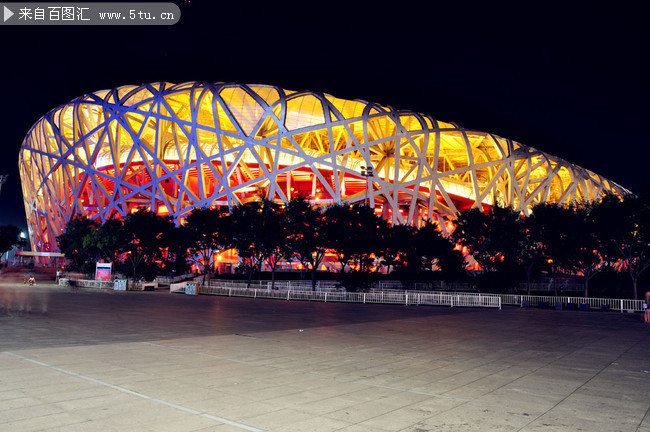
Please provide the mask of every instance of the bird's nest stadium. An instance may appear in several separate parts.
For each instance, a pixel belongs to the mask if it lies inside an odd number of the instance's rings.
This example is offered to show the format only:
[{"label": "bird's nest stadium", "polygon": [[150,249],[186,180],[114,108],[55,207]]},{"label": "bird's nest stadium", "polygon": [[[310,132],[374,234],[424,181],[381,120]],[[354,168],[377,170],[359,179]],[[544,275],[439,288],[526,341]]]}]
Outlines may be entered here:
[{"label": "bird's nest stadium", "polygon": [[438,220],[444,230],[459,211],[476,206],[490,206],[496,201],[527,213],[536,203],[590,201],[609,191],[618,194],[628,193],[624,188],[588,170],[512,140],[437,120],[429,115],[358,100],[346,100],[312,91],[295,92],[272,86],[225,83],[188,82],[183,84],[157,83],[99,91],[78,98],[47,113],[29,131],[20,150],[19,165],[32,250],[47,252],[59,250],[55,240],[72,216],[83,215],[103,222],[112,217],[123,217],[139,208],[146,208],[179,221],[197,206],[235,206],[261,196],[284,203],[301,193],[315,205],[366,202],[392,223],[420,224],[425,220]]}]

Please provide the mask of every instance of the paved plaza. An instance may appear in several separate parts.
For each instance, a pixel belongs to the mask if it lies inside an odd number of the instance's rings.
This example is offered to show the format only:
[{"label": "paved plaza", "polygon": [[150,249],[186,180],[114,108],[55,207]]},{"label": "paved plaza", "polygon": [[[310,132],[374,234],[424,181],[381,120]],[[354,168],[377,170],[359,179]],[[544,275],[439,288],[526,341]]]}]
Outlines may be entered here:
[{"label": "paved plaza", "polygon": [[535,431],[650,431],[650,325],[644,324],[639,314],[506,308],[502,310],[300,302],[142,292],[73,291],[53,286],[24,287],[0,284],[0,430],[16,432],[41,431],[216,431],[344,431],[348,432]]}]

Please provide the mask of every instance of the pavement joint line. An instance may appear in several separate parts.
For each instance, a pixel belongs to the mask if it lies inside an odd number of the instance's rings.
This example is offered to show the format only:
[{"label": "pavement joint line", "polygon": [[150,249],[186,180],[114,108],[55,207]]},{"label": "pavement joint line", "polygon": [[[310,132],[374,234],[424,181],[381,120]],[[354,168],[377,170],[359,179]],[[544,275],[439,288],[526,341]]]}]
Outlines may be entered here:
[{"label": "pavement joint line", "polygon": [[[430,396],[443,399],[453,400],[461,402],[471,402],[472,399],[450,396],[442,394],[426,392],[419,391],[415,390],[411,390],[395,387],[374,384],[370,384],[362,381],[354,381],[342,380],[335,378],[334,379],[340,382],[350,382],[362,384],[374,387],[409,393],[421,395]],[[315,375],[320,375],[318,374],[312,374]]]},{"label": "pavement joint line", "polygon": [[[453,400],[463,402],[470,402],[472,399],[463,398],[434,393],[419,391],[368,383],[361,380],[347,380],[315,372],[301,372],[307,375],[315,376],[329,379],[343,383],[354,383],[364,385],[370,387],[387,389],[401,392],[421,395],[444,399]],[[251,366],[281,370],[294,371],[290,369],[266,364],[262,365],[241,360],[233,359],[226,357],[209,354],[198,351],[168,346],[151,342],[141,342],[141,343],[167,349],[223,360]]]},{"label": "pavement joint line", "polygon": [[44,367],[109,388],[159,404],[166,406],[191,414],[195,415],[251,432],[267,432],[261,429],[221,417],[210,414],[164,400],[153,397],[119,386],[87,376],[65,369],[61,368],[8,351],[3,351],[2,354],[35,364]]},{"label": "pavement joint line", "polygon": [[[609,364],[605,365],[588,379],[570,393],[564,397],[550,408],[533,419],[517,431],[520,431],[527,427],[535,421],[542,417],[558,406],[599,376],[604,370],[619,362],[619,360],[623,355],[627,353],[635,346],[639,345],[643,339],[647,339],[647,334],[639,339],[639,340],[629,344],[630,345],[611,362]],[[547,367],[570,355],[570,353],[567,353],[552,361],[543,367]],[[542,366],[534,371],[535,372],[543,368]],[[518,381],[521,377],[516,380],[512,382]],[[641,423],[637,428],[641,427]],[[648,410],[650,411],[650,406]]]},{"label": "pavement joint line", "polygon": [[646,418],[650,418],[650,404],[638,427],[639,429],[643,429],[650,430],[650,423],[647,427],[643,424],[644,423]]}]

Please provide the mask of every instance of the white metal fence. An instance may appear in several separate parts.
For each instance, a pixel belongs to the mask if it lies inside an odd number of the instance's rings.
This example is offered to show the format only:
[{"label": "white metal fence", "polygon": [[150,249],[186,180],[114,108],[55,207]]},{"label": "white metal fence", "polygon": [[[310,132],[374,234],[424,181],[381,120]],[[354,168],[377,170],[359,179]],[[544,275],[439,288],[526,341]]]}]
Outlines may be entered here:
[{"label": "white metal fence", "polygon": [[[467,283],[456,283],[450,284],[444,281],[433,281],[431,282],[417,282],[412,284],[411,289],[418,291],[447,291],[451,290],[458,291],[474,291],[475,287],[471,284]],[[379,281],[372,285],[373,287],[380,290],[404,290],[405,286],[399,281],[388,280],[390,281]]]},{"label": "white metal fence", "polygon": [[[276,289],[289,290],[299,290],[312,291],[312,286],[311,280],[277,280],[274,285]],[[247,281],[239,280],[211,279],[209,283],[210,287],[234,287],[239,288],[247,286]],[[338,281],[318,280],[316,283],[316,291],[341,291]],[[267,280],[252,280],[250,283],[250,289],[271,289],[272,283]],[[203,285],[203,276],[194,277],[193,281]]]},{"label": "white metal fence", "polygon": [[[543,283],[531,282],[530,287],[531,291],[540,292],[553,292],[557,288],[558,292],[565,293],[565,292],[578,293],[584,293],[584,285],[573,282],[568,283],[566,282],[560,282],[554,287],[553,282],[547,282]],[[518,285],[518,289],[521,291],[527,292],[528,288],[528,284],[524,282]]]},{"label": "white metal fence", "polygon": [[[560,309],[577,308],[601,310],[606,309],[619,311],[643,312],[644,300],[597,298],[590,298],[574,296],[559,296],[500,294],[492,294],[433,291],[406,291],[387,288],[391,285],[386,284],[382,290],[375,289],[370,292],[362,293],[344,292],[335,281],[318,281],[317,290],[311,291],[311,281],[276,281],[275,285],[276,289],[272,290],[270,281],[252,281],[248,289],[246,281],[213,279],[208,286],[200,285],[200,294],[207,294],[245,297],[274,298],[292,300],[394,304],[413,305],[435,305],[455,307],[486,307],[499,308],[503,305],[513,305],[523,307],[539,307],[541,302],[545,307]],[[60,278],[59,285],[74,284],[79,287],[101,289],[113,289],[114,285],[113,281],[75,280]],[[141,290],[141,284],[128,283],[128,290]],[[185,283],[174,284],[175,292],[183,292]],[[198,277],[194,280],[200,284],[202,278]]]},{"label": "white metal fence", "polygon": [[187,282],[176,282],[178,283],[174,283],[170,284],[170,293],[184,293],[186,288]]},{"label": "white metal fence", "polygon": [[289,300],[302,300],[332,302],[376,303],[385,304],[418,305],[431,305],[457,307],[476,307],[501,308],[501,299],[498,295],[486,294],[469,294],[434,292],[395,291],[391,292],[379,291],[362,293],[334,291],[318,291],[290,289],[286,290],[282,289],[271,290],[266,288],[246,288],[246,282],[237,287],[233,283],[226,285],[200,286],[200,294],[261,298],[271,298]]},{"label": "white metal fence", "polygon": [[86,280],[78,280],[74,279],[60,278],[58,282],[60,286],[74,286],[87,288],[104,289],[113,289],[114,285],[113,281]]},{"label": "white metal fence", "polygon": [[622,312],[629,311],[639,312],[643,310],[643,300],[621,299],[595,298],[591,298],[571,296],[556,296],[524,295],[500,294],[503,305],[516,305],[524,307],[528,306],[533,307],[538,307],[541,301],[549,307],[556,307],[556,304],[561,304],[563,308],[568,308],[570,304],[578,307],[581,305],[587,305],[586,309],[603,309],[603,305],[611,310],[618,310]]},{"label": "white metal fence", "polygon": [[[474,287],[470,284],[466,283],[459,283],[451,285],[443,281],[435,281],[424,283],[414,283],[410,288],[415,291],[448,291],[452,289],[455,291],[473,291]],[[311,280],[275,280],[275,288],[289,290],[312,290]],[[402,291],[406,289],[400,281],[379,281],[371,285],[371,289],[378,290],[397,290]],[[316,280],[316,291],[343,291],[338,281],[332,280]],[[241,280],[211,279],[208,285],[217,287],[224,286],[231,286],[238,287],[248,282]],[[250,288],[255,288],[262,289],[271,287],[271,281],[267,280],[252,280],[250,284]],[[204,285],[203,276],[193,278],[193,281],[198,283]]]},{"label": "white metal fence", "polygon": [[192,278],[195,275],[192,273],[188,273],[184,274],[172,277],[166,276],[157,276],[155,281],[162,285],[170,285],[170,284],[179,282],[187,280]]}]

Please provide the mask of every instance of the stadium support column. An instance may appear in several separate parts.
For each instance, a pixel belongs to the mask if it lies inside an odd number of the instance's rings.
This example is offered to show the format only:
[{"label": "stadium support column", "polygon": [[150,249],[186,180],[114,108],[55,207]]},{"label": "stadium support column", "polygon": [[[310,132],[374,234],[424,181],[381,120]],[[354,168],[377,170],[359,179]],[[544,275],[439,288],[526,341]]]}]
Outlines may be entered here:
[{"label": "stadium support column", "polygon": [[371,166],[365,167],[367,166],[361,166],[361,173],[366,179],[365,203],[368,207],[369,204],[368,200],[369,190],[369,178],[373,176],[373,167]]},{"label": "stadium support column", "polygon": [[291,174],[288,170],[286,173],[286,196],[289,201],[292,199],[292,191],[291,178]]}]

